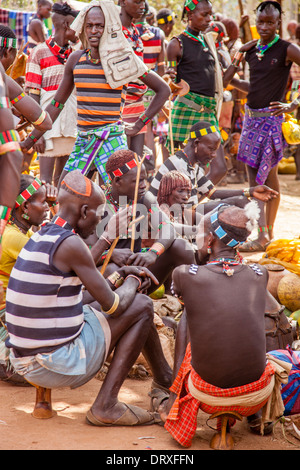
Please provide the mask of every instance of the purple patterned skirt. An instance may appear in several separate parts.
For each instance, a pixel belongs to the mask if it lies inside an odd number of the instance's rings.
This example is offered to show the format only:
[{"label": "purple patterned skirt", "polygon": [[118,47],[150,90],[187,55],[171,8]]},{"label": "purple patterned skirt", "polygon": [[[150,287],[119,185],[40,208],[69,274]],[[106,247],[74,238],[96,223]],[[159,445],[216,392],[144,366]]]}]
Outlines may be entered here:
[{"label": "purple patterned skirt", "polygon": [[[248,106],[246,105],[244,122],[238,149],[237,159],[243,162],[253,168],[257,169],[256,183],[260,184],[264,184],[268,176],[271,169],[276,166],[283,157],[283,149],[287,145],[282,133],[282,122],[285,120],[283,115],[274,116],[270,115],[261,117],[250,117],[247,111]],[[269,108],[262,108],[249,111],[257,112],[269,112]]]}]

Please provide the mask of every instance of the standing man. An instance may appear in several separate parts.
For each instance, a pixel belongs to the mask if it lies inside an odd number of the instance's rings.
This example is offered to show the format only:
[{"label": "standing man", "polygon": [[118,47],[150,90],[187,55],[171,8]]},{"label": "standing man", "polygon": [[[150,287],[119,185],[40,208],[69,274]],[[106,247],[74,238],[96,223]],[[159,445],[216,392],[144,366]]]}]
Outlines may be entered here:
[{"label": "standing man", "polygon": [[[147,68],[144,63],[137,58],[129,47],[123,34],[119,11],[113,1],[107,0],[97,1],[93,0],[85,9],[81,10],[72,26],[83,45],[84,49],[73,52],[66,65],[62,82],[52,102],[47,109],[53,121],[58,117],[66,101],[71,94],[75,85],[77,98],[77,122],[78,134],[74,148],[63,171],[61,178],[68,172],[79,168],[83,174],[88,174],[93,164],[98,172],[102,182],[106,183],[108,178],[105,168],[108,157],[118,149],[127,149],[127,142],[126,135],[133,136],[156,114],[169,96],[170,90],[164,81],[154,72],[147,73]],[[126,86],[131,77],[138,77],[147,85],[154,89],[156,93],[147,111],[147,115],[140,116],[133,125],[125,127],[121,120],[125,97]],[[112,59],[120,56],[131,62],[135,71],[114,65]],[[43,134],[35,130],[23,143],[25,149],[30,148],[35,140]],[[110,26],[112,21],[115,25],[117,33],[112,32]]]},{"label": "standing man", "polygon": [[[292,63],[300,64],[300,49],[297,45],[281,39],[277,33],[281,22],[281,5],[275,1],[264,1],[256,8],[256,25],[260,38],[243,45],[236,54],[231,66],[226,71],[224,77],[224,87],[229,83],[247,94],[247,102],[237,158],[246,164],[249,185],[260,184],[266,184],[271,188],[279,192],[278,165],[283,156],[283,150],[285,143],[282,132],[283,113],[290,113],[299,107],[300,101],[296,99],[290,104],[281,102],[284,98],[286,88]],[[259,226],[257,239],[245,243],[240,251],[264,251],[268,242],[273,239],[273,231],[280,200],[280,196],[269,203],[266,215],[266,226]],[[246,51],[245,60],[249,64],[250,74],[249,82],[233,77]]]},{"label": "standing man", "polygon": [[37,44],[42,43],[47,39],[48,34],[47,29],[43,21],[51,16],[51,12],[53,4],[51,0],[37,0],[37,10],[36,14],[32,17],[28,26],[28,43],[27,52],[29,55],[31,51]]},{"label": "standing man", "polygon": [[[209,26],[212,19],[212,6],[209,0],[186,0],[183,12],[183,18],[187,15],[188,23],[186,28],[178,37],[174,37],[169,43],[167,50],[168,64],[168,72],[173,80],[178,83],[182,78],[190,85],[190,91],[186,95],[176,98],[171,114],[171,120],[172,126],[169,130],[168,143],[169,150],[173,139],[174,148],[180,148],[185,140],[192,125],[201,120],[207,121],[218,128],[218,120],[220,115],[223,98],[223,89],[222,74],[212,33],[204,34]],[[222,146],[220,146],[217,158],[210,169],[210,178],[216,185],[225,175],[227,170]]]},{"label": "standing man", "polygon": [[[69,27],[78,13],[66,3],[63,4],[57,3],[52,7],[53,14],[52,19],[55,30],[54,35],[34,48],[27,61],[25,84],[25,91],[41,105],[43,110],[51,103],[63,77],[66,62],[72,51],[69,41],[75,42],[75,32]],[[72,92],[62,112],[49,131],[43,136],[39,140],[35,145],[35,149],[39,155],[40,175],[42,180],[50,184],[57,186],[61,173],[72,150],[75,142],[77,132],[76,119],[76,96]]]}]

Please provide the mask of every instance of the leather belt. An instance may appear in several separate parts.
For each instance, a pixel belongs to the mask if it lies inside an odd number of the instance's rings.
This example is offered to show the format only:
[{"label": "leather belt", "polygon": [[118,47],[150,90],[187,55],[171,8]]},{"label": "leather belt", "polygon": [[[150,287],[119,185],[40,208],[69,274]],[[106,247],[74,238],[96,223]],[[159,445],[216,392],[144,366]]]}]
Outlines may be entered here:
[{"label": "leather belt", "polygon": [[250,118],[251,117],[255,118],[258,117],[267,117],[271,115],[271,111],[267,112],[263,112],[255,111],[247,107],[246,106],[246,111]]},{"label": "leather belt", "polygon": [[200,113],[202,112],[207,113],[214,113],[216,112],[212,109],[208,108],[203,105],[199,105],[197,104],[193,101],[188,99],[183,96],[178,96],[177,99],[177,101],[181,102],[190,107],[196,111]]}]

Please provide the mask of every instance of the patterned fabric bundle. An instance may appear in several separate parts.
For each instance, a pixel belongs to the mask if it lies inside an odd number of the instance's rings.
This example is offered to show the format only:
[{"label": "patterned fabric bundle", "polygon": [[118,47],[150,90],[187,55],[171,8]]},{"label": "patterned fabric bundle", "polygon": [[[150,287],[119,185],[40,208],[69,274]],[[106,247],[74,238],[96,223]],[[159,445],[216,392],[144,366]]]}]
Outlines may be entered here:
[{"label": "patterned fabric bundle", "polygon": [[[191,107],[180,101],[180,97],[177,97],[172,108],[171,117],[173,136],[174,142],[183,142],[188,137],[191,126],[200,121],[206,121],[219,128],[218,121],[216,115],[216,99],[213,97],[199,95],[190,91],[183,97],[193,102],[196,106],[206,108],[202,111],[197,111]],[[167,144],[170,147],[170,141],[168,135]],[[212,110],[209,113],[208,110]]]},{"label": "patterned fabric bundle", "polygon": [[276,166],[283,157],[283,150],[286,144],[282,134],[282,125],[284,118],[282,115],[272,116],[269,108],[263,108],[252,110],[261,113],[268,113],[268,116],[256,117],[250,117],[247,105],[246,110],[243,128],[241,135],[237,157],[238,160],[243,162],[253,168],[258,169],[256,181],[259,185],[264,184],[271,169]]},{"label": "patterned fabric bundle", "polygon": [[300,413],[300,351],[293,351],[291,347],[287,346],[286,350],[277,350],[269,351],[268,355],[276,358],[282,361],[292,364],[292,367],[289,376],[287,384],[283,385],[281,389],[281,393],[283,401],[285,408],[284,415],[291,415]]},{"label": "patterned fabric bundle", "polygon": [[119,121],[115,124],[108,125],[97,129],[85,132],[79,130],[75,145],[75,146],[64,169],[68,171],[72,171],[78,168],[83,174],[87,174],[92,164],[94,163],[105,184],[110,180],[105,170],[106,162],[111,154],[118,150],[127,149],[127,139],[124,131],[124,127]]},{"label": "patterned fabric bundle", "polygon": [[[190,377],[194,386],[200,391],[209,396],[218,397],[239,397],[243,395],[262,390],[267,387],[270,383],[274,374],[274,366],[268,363],[265,370],[260,379],[253,383],[234,388],[222,389],[207,383],[193,370],[191,363],[191,348],[189,343],[187,348],[185,357],[183,361],[178,374],[170,390],[175,393],[177,397],[171,409],[165,424],[165,427],[170,433],[182,446],[189,447],[195,434],[197,427],[197,415],[199,408],[206,413],[211,414],[220,411],[233,411],[237,412],[243,416],[249,416],[255,413],[262,408],[264,404],[268,401],[268,396],[263,402],[250,406],[214,406],[208,405],[194,398],[189,391],[188,382],[188,378]],[[185,396],[181,397],[185,387],[186,392]]]}]

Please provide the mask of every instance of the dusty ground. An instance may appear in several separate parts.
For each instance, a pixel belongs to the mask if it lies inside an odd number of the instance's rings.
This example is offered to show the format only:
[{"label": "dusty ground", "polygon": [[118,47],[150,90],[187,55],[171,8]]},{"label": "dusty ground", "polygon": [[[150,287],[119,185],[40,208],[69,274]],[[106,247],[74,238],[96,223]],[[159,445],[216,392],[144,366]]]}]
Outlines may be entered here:
[{"label": "dusty ground", "polygon": [[[31,415],[35,399],[35,390],[30,387],[16,387],[0,381],[0,450],[123,450],[132,451],[128,455],[138,455],[137,451],[145,450],[160,451],[166,451],[184,452],[185,450],[177,444],[163,427],[156,425],[131,428],[125,427],[117,427],[99,428],[88,425],[85,420],[85,416],[99,390],[101,382],[95,379],[76,390],[62,389],[54,390],[52,394],[53,407],[56,412],[56,416],[48,420],[35,420]],[[294,180],[294,175],[281,175],[282,198],[276,226],[275,238],[287,237],[286,238],[298,237],[300,233],[299,219],[300,207],[300,182]],[[249,433],[246,420],[237,423],[232,432],[235,442],[235,450],[298,450],[300,446],[300,441],[288,435],[284,436],[280,423],[276,425],[273,435],[261,437]],[[127,379],[121,389],[120,400],[143,407],[147,409],[149,405],[149,398],[147,394],[150,388],[151,378],[145,380]],[[208,415],[200,412],[197,432],[190,450],[209,450],[209,442],[214,432],[207,424]],[[210,425],[214,427],[216,423],[212,421]]]}]

